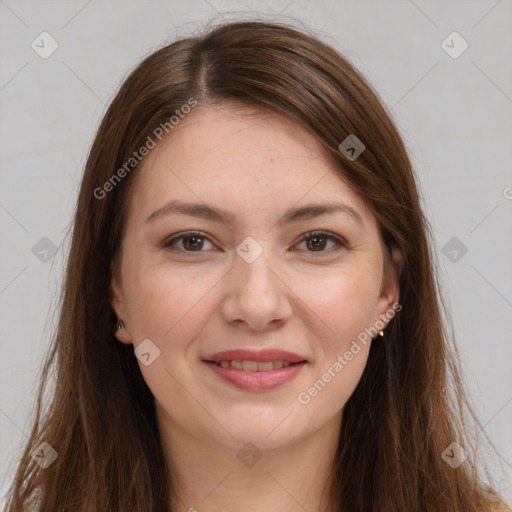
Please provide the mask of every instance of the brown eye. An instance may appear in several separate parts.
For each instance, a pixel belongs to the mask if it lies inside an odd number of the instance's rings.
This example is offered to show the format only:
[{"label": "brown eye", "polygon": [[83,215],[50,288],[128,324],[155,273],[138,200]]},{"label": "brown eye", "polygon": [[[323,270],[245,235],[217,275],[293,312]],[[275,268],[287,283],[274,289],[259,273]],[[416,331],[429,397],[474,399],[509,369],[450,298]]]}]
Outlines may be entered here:
[{"label": "brown eye", "polygon": [[[210,241],[204,235],[198,232],[190,232],[186,233],[183,233],[173,237],[165,242],[163,245],[164,248],[170,248],[173,250],[184,252],[205,252],[201,250],[203,248],[205,241]],[[175,248],[177,242],[182,242],[182,248]]]},{"label": "brown eye", "polygon": [[[304,234],[302,238],[300,243],[305,242],[307,243],[307,248],[308,252],[314,252],[327,253],[329,254],[338,250],[342,247],[347,247],[340,238],[334,235],[321,231],[317,231],[315,232],[311,232]],[[332,251],[324,251],[328,240],[334,241],[337,247],[337,248]]]},{"label": "brown eye", "polygon": [[190,248],[193,250],[197,249],[201,249],[203,244],[203,239],[200,237],[196,235],[192,235],[183,238],[183,243],[184,247],[188,250]]},{"label": "brown eye", "polygon": [[[323,231],[316,231],[304,234],[300,243],[306,242],[306,251],[312,253],[320,253],[320,255],[326,254],[328,255],[339,250],[344,247],[347,247],[343,240],[337,236]],[[199,232],[187,232],[176,235],[164,242],[162,247],[176,252],[187,253],[199,253],[203,252],[205,242],[212,244],[206,236]],[[335,242],[335,248],[331,250],[325,250],[329,242]],[[181,242],[181,248],[179,245]]]}]

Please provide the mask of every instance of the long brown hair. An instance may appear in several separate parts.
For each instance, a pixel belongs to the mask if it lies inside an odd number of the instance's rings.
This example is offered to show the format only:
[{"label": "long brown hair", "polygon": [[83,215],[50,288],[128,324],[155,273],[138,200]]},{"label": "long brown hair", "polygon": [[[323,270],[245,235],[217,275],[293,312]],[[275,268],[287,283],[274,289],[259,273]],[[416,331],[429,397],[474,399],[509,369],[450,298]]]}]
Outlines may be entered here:
[{"label": "long brown hair", "polygon": [[[480,466],[467,431],[467,421],[474,418],[462,384],[456,348],[446,328],[449,316],[441,297],[433,252],[431,228],[423,212],[414,173],[403,142],[382,102],[361,74],[338,52],[309,33],[284,24],[252,19],[213,26],[198,36],[181,39],[152,53],[128,75],[103,118],[86,163],[75,214],[71,245],[60,307],[60,321],[42,372],[36,417],[8,497],[9,512],[25,511],[30,503],[39,503],[43,511],[172,511],[176,488],[164,460],[155,415],[154,399],[141,374],[132,348],[116,341],[113,332],[116,319],[110,304],[109,287],[115,258],[120,247],[130,187],[140,165],[127,163],[161,125],[170,134],[169,119],[193,98],[199,109],[225,102],[246,104],[290,117],[317,137],[342,178],[365,199],[378,221],[386,248],[399,247],[405,260],[399,280],[401,311],[390,321],[384,342],[372,343],[368,362],[357,388],[344,408],[330,497],[338,511],[454,512],[489,511],[495,503],[476,469]],[[455,441],[469,453],[468,459],[454,470],[441,455]],[[349,159],[338,147],[352,133],[366,146],[358,159]],[[42,468],[31,455],[45,441],[59,454],[48,467]],[[56,373],[51,403],[42,409],[42,397],[53,368]]]}]

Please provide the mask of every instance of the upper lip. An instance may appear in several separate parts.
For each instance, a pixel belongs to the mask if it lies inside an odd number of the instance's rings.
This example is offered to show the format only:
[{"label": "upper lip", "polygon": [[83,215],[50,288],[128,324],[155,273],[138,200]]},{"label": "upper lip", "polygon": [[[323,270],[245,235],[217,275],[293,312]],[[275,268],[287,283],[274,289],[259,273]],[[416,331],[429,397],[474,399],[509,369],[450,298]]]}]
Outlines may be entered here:
[{"label": "upper lip", "polygon": [[205,361],[213,361],[215,362],[236,360],[241,361],[243,360],[248,361],[264,362],[280,360],[295,363],[305,361],[307,360],[303,357],[294,353],[278,349],[265,349],[256,351],[250,350],[236,349],[238,350],[232,350],[220,352],[206,356],[202,359]]}]

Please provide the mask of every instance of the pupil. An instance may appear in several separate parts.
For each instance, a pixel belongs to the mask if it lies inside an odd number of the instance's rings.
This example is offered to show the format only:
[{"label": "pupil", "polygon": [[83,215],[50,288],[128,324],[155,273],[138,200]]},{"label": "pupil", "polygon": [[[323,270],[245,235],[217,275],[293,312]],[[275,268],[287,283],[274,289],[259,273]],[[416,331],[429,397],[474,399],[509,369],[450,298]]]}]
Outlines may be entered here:
[{"label": "pupil", "polygon": [[[193,235],[186,238],[187,241],[194,240],[197,242],[197,240],[201,240],[201,238],[197,236]],[[191,247],[193,248],[197,248],[199,246],[193,243],[192,243]],[[187,246],[191,245],[189,244],[191,243],[186,243]]]},{"label": "pupil", "polygon": [[[310,239],[310,241],[326,240],[325,239],[325,237],[321,236],[315,236]],[[322,243],[318,244],[319,243],[315,243],[311,246],[314,247],[318,248],[321,247],[323,245]]]}]

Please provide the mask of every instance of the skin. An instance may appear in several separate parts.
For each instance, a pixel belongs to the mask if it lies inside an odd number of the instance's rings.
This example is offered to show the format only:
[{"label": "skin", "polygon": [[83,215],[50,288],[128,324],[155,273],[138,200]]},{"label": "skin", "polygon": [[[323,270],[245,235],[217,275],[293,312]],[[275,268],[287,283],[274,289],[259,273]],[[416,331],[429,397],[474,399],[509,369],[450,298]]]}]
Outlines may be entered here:
[{"label": "skin", "polygon": [[[147,338],[160,350],[160,355],[147,366],[137,359],[143,376],[154,396],[164,455],[178,483],[181,510],[211,511],[330,510],[333,505],[321,501],[322,487],[327,483],[341,425],[342,408],[358,384],[367,361],[371,340],[306,406],[297,400],[298,393],[308,390],[366,328],[372,327],[400,298],[397,278],[384,279],[384,250],[376,220],[362,198],[342,180],[320,149],[318,142],[302,127],[287,119],[245,109],[226,106],[193,111],[144,159],[131,196],[119,260],[111,282],[111,305],[125,326],[115,333],[120,342],[137,346]],[[309,362],[293,380],[271,391],[245,391],[224,382],[201,361],[205,355],[235,348],[261,349],[271,346],[300,354]],[[145,218],[172,199],[205,203],[233,212],[236,220],[234,226],[179,214],[165,215],[146,224]],[[343,212],[280,226],[276,222],[288,208],[331,199],[351,205],[362,216],[362,225]],[[264,251],[252,264],[237,255],[236,247],[248,236],[252,236]],[[347,241],[347,248],[325,238],[317,249],[311,238],[301,242],[302,235],[313,230],[329,231]],[[243,464],[236,454],[249,441],[263,457],[251,468]],[[202,232],[199,242],[186,238],[165,249],[162,244],[173,235],[190,230]],[[401,270],[400,253],[393,252],[393,263]]]}]

